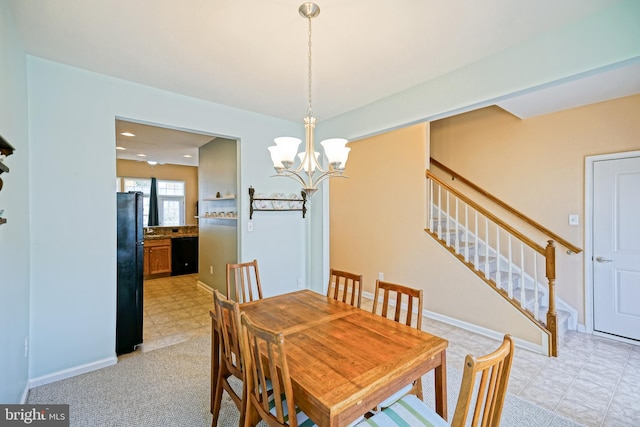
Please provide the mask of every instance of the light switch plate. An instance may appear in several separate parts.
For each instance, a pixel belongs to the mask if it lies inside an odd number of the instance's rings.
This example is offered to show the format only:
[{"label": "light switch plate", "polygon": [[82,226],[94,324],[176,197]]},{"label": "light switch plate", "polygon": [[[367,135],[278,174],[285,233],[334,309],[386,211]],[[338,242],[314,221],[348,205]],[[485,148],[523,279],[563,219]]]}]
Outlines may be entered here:
[{"label": "light switch plate", "polygon": [[579,225],[579,215],[575,214],[570,214],[568,218],[569,225]]}]

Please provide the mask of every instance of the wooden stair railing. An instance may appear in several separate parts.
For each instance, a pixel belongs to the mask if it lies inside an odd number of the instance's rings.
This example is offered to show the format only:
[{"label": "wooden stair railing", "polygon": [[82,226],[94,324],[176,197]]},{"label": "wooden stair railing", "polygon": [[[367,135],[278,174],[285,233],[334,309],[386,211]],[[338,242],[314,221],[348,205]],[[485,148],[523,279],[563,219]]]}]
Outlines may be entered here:
[{"label": "wooden stair railing", "polygon": [[452,176],[452,179],[457,179],[464,184],[489,200],[503,208],[515,216],[541,232],[559,244],[565,247],[571,252],[576,254],[582,252],[582,249],[574,245],[552,231],[528,217],[522,213],[488,192],[462,176],[456,172],[441,163],[432,157],[431,157],[429,162],[444,172]]},{"label": "wooden stair railing", "polygon": [[[552,356],[557,356],[558,327],[555,297],[555,249],[554,240],[548,240],[545,247],[540,245],[481,206],[444,181],[427,170],[426,177],[429,181],[429,226],[424,230],[463,262],[483,280],[491,286],[548,335],[549,351]],[[538,283],[538,270],[542,270],[543,266],[548,285],[546,320],[540,310]],[[519,263],[513,256],[513,239],[520,243],[520,255]],[[562,244],[574,253],[581,252],[578,248],[566,242]],[[480,226],[480,221],[484,217],[484,231]],[[501,271],[503,263],[507,264],[507,271]],[[469,217],[469,210],[474,218],[470,224]],[[501,244],[506,244],[508,248],[500,250]],[[543,257],[544,263],[538,263],[538,257]],[[529,224],[534,225],[532,220],[524,220]],[[494,273],[491,266],[494,262],[496,269]],[[460,216],[461,207],[464,214],[462,220]],[[527,291],[527,282],[533,289]],[[475,190],[480,188],[474,185],[469,185]],[[489,196],[492,201],[498,200],[493,196]],[[500,206],[509,206],[500,201]],[[495,230],[495,234],[490,234],[490,229]],[[486,191],[480,190],[483,195],[487,195]],[[445,169],[438,162],[438,168]],[[520,289],[514,289],[517,282]],[[453,172],[446,167],[447,172]],[[453,196],[454,208],[451,202]]]}]

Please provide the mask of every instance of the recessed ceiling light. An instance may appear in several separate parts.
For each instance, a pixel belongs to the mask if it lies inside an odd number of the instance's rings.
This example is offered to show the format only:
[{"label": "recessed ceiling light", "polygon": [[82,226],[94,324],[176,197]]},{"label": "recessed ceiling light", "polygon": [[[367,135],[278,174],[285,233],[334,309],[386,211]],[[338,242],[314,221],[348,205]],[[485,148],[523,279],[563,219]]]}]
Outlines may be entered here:
[{"label": "recessed ceiling light", "polygon": [[118,146],[114,147],[117,149],[115,150],[126,150],[126,148],[124,147]]},{"label": "recessed ceiling light", "polygon": [[192,155],[186,154],[184,155],[183,156],[183,157],[188,158],[192,158]]},{"label": "recessed ceiling light", "polygon": [[158,164],[157,163],[157,161],[147,161],[148,164],[153,166],[154,165]]},{"label": "recessed ceiling light", "polygon": [[130,132],[121,132],[120,134],[123,136],[132,137],[136,135]]},{"label": "recessed ceiling light", "polygon": [[146,154],[139,153],[141,154],[137,154],[137,156],[142,157],[146,157]]}]

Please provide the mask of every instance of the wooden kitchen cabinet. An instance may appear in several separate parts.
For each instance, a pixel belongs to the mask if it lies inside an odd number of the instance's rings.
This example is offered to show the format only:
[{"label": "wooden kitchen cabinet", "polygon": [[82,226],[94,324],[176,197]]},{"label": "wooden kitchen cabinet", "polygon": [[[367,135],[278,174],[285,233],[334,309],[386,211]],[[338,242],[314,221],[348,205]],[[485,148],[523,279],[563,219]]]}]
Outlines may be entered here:
[{"label": "wooden kitchen cabinet", "polygon": [[171,239],[157,239],[153,240],[147,239],[144,244],[144,277],[162,274],[171,274]]}]

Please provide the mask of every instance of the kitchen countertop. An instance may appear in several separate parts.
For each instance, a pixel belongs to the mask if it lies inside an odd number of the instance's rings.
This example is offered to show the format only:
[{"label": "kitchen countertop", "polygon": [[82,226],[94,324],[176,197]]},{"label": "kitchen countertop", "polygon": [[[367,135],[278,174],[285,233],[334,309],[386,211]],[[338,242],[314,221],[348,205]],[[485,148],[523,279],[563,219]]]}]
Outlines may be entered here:
[{"label": "kitchen countertop", "polygon": [[198,237],[198,226],[157,226],[155,227],[145,227],[143,239],[147,240],[170,239],[176,238],[191,237]]},{"label": "kitchen countertop", "polygon": [[182,234],[178,233],[173,233],[171,234],[150,234],[144,235],[144,240],[148,240],[171,239],[178,238],[191,237],[198,237],[198,233],[186,233]]}]

